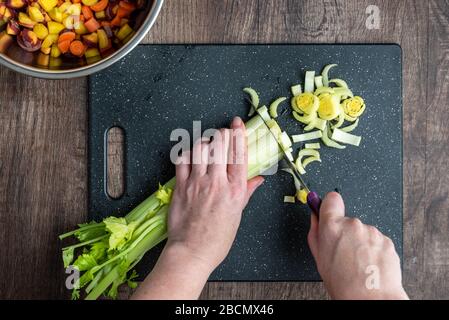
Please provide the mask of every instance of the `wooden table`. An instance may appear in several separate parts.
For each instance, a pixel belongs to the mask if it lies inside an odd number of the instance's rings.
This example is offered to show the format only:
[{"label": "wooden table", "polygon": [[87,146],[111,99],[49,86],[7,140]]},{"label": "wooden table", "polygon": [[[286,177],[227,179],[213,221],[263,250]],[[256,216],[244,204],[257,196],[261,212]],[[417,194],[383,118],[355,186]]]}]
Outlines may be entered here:
[{"label": "wooden table", "polygon": [[[404,281],[406,289],[412,298],[449,298],[449,216],[448,190],[449,154],[448,74],[449,70],[449,2],[445,0],[346,0],[299,1],[291,0],[167,0],[155,26],[145,39],[145,43],[397,43],[403,47],[404,84]],[[86,220],[87,216],[87,82],[86,78],[62,81],[39,80],[20,75],[0,66],[0,299],[19,298],[58,299],[67,297],[57,235]],[[203,298],[262,299],[314,299],[327,297],[321,283],[210,283],[204,289]],[[365,22],[367,18],[366,9],[372,3],[380,8],[380,29],[368,29]]]}]

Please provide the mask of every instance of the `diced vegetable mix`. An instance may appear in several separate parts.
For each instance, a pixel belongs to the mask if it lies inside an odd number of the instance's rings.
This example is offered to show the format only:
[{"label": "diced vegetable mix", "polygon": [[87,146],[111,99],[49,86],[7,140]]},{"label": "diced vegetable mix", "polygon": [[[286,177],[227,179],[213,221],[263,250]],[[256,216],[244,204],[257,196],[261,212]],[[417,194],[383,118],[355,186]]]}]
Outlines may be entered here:
[{"label": "diced vegetable mix", "polygon": [[[47,67],[51,60],[41,56],[46,55],[59,60],[60,56],[68,56],[86,59],[87,63],[92,63],[98,61],[116,45],[124,44],[131,39],[135,32],[130,25],[130,20],[133,13],[145,5],[145,0],[25,0],[0,0],[0,31],[4,25],[6,29],[0,33],[0,53],[5,52],[15,39],[20,47],[27,52],[42,52],[37,61]],[[53,65],[62,62],[54,60]]]}]

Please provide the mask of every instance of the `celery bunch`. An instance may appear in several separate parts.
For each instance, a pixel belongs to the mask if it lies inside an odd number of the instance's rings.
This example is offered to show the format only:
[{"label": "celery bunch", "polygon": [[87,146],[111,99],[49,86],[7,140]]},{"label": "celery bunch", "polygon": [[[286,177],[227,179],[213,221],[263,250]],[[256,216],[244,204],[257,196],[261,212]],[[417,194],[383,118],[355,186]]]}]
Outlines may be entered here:
[{"label": "celery bunch", "polygon": [[[133,288],[137,285],[134,280],[137,276],[133,268],[141,259],[145,253],[167,238],[167,215],[175,183],[174,177],[164,185],[160,185],[158,190],[124,217],[109,217],[100,222],[95,222],[79,225],[78,229],[64,234],[59,237],[61,240],[71,237],[75,238],[79,243],[61,249],[65,268],[71,265],[79,271],[81,276],[72,293],[72,299],[79,299],[81,289],[84,289],[86,299],[96,299],[102,295],[113,298],[117,297],[118,287],[125,283]],[[257,115],[246,123],[248,142],[248,180],[262,173],[282,158],[281,150],[261,117]],[[266,148],[268,138],[270,147]]]}]

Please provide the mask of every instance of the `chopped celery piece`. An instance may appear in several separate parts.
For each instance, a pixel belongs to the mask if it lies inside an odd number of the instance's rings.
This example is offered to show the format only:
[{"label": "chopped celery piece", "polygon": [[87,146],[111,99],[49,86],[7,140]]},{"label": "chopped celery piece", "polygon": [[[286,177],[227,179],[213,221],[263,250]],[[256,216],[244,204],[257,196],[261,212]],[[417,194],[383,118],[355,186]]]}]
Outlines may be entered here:
[{"label": "chopped celery piece", "polygon": [[291,91],[293,96],[296,96],[301,94],[302,92],[302,88],[300,84],[296,85],[295,85],[291,87]]},{"label": "chopped celery piece", "polygon": [[284,196],[284,203],[295,203],[295,196]]},{"label": "chopped celery piece", "polygon": [[306,158],[302,163],[303,168],[305,169],[311,162],[316,162],[314,161],[321,162],[321,159],[319,157],[313,156],[309,156],[311,157]]},{"label": "chopped celery piece", "polygon": [[330,69],[337,66],[337,64],[331,64],[326,66],[325,66],[322,73],[323,81],[323,85],[327,87],[329,86],[329,73]]},{"label": "chopped celery piece", "polygon": [[316,130],[318,131],[313,131],[311,132],[292,136],[293,143],[302,142],[311,140],[318,139],[323,137],[323,132],[320,130]]},{"label": "chopped celery piece", "polygon": [[305,146],[306,149],[320,149],[320,143],[306,143]]},{"label": "chopped celery piece", "polygon": [[302,115],[304,112],[297,107],[296,100],[296,96],[294,96],[291,100],[291,106],[294,111]]},{"label": "chopped celery piece", "polygon": [[313,93],[307,92],[309,93],[304,93],[299,95],[299,96],[294,97],[296,107],[303,113],[309,114],[313,113],[317,111],[319,107],[319,100],[317,96],[316,97]]},{"label": "chopped celery piece", "polygon": [[311,131],[311,130],[315,129],[316,125],[316,120],[318,119],[314,119],[314,120],[310,122],[307,126],[304,127],[304,131],[307,132]]},{"label": "chopped celery piece", "polygon": [[359,146],[361,141],[361,137],[348,133],[336,128],[333,132],[332,137],[332,139],[339,142],[356,146]]},{"label": "chopped celery piece", "polygon": [[250,95],[251,101],[251,105],[252,103],[251,109],[248,115],[249,116],[255,115],[254,114],[259,105],[260,100],[259,97],[258,93],[253,89],[248,87],[243,89],[244,92]]},{"label": "chopped celery piece", "polygon": [[337,123],[332,126],[332,129],[336,128],[340,128],[343,125],[345,118],[343,109],[340,105],[340,114],[339,114]]},{"label": "chopped celery piece", "polygon": [[349,88],[348,84],[344,80],[340,79],[332,79],[327,83],[333,83],[337,85],[338,87]]},{"label": "chopped celery piece", "polygon": [[306,172],[302,165],[301,158],[297,158],[295,162],[295,165],[298,171],[301,175],[304,175]]},{"label": "chopped celery piece", "polygon": [[353,93],[350,89],[341,87],[337,88],[334,88],[334,94],[341,96],[339,97],[345,96],[354,97]]},{"label": "chopped celery piece", "polygon": [[312,93],[314,91],[315,71],[307,71],[305,75],[305,77],[304,92]]},{"label": "chopped celery piece", "polygon": [[327,87],[323,87],[325,86],[318,88],[317,88],[314,93],[317,97],[318,96],[325,93],[332,94],[334,94],[335,93],[333,88]]},{"label": "chopped celery piece", "polygon": [[294,158],[291,151],[289,150],[284,150],[284,153],[286,157],[287,157],[289,161],[293,162],[294,160]]},{"label": "chopped celery piece", "polygon": [[322,131],[322,136],[321,138],[323,142],[326,146],[335,148],[340,149],[345,149],[346,147],[341,145],[338,143],[330,139],[328,135],[328,128],[325,128],[327,129]]},{"label": "chopped celery piece", "polygon": [[294,111],[293,110],[293,115],[296,120],[304,124],[308,124],[315,120],[317,117],[317,116],[316,112],[310,113],[312,114],[307,114],[303,116],[301,116],[297,113]]},{"label": "chopped celery piece", "polygon": [[285,131],[281,133],[279,137],[279,143],[283,149],[283,150],[287,150],[292,146],[292,142],[290,138],[286,132]]},{"label": "chopped celery piece", "polygon": [[353,124],[346,127],[340,128],[341,131],[348,132],[348,133],[353,131],[353,130],[357,128],[359,121],[359,119],[357,119]]},{"label": "chopped celery piece", "polygon": [[356,121],[357,119],[356,117],[352,117],[348,115],[345,113],[344,115],[344,119],[347,121],[352,122]]},{"label": "chopped celery piece", "polygon": [[312,149],[301,149],[298,154],[298,158],[302,158],[306,156],[312,156],[317,158],[320,159],[320,154],[318,150]]},{"label": "chopped celery piece", "polygon": [[315,79],[315,87],[318,88],[323,87],[323,77],[321,76],[316,76]]},{"label": "chopped celery piece", "polygon": [[336,95],[328,95],[321,99],[320,98],[320,103],[319,107],[318,112],[319,117],[324,120],[332,120],[339,116],[341,112],[340,102],[340,98]]},{"label": "chopped celery piece", "polygon": [[283,97],[281,97],[272,102],[269,109],[269,113],[272,118],[277,118],[278,116],[277,109],[280,103],[284,102],[287,98]]},{"label": "chopped celery piece", "polygon": [[322,131],[326,128],[327,122],[328,121],[318,118],[315,121],[315,128],[316,128]]},{"label": "chopped celery piece", "polygon": [[268,112],[268,110],[266,106],[263,106],[259,108],[258,107],[257,111],[262,118],[265,122],[269,121],[271,118]]}]

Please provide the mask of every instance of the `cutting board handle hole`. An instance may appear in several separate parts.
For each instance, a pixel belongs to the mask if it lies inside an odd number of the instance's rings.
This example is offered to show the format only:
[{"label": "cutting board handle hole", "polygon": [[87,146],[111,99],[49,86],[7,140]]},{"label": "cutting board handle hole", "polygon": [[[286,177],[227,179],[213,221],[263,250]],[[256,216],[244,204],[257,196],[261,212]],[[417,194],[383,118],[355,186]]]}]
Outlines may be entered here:
[{"label": "cutting board handle hole", "polygon": [[106,133],[105,150],[106,167],[105,170],[105,187],[107,196],[114,200],[120,199],[125,194],[125,161],[126,163],[125,154],[125,145],[126,139],[125,130],[117,125],[108,129]]}]

